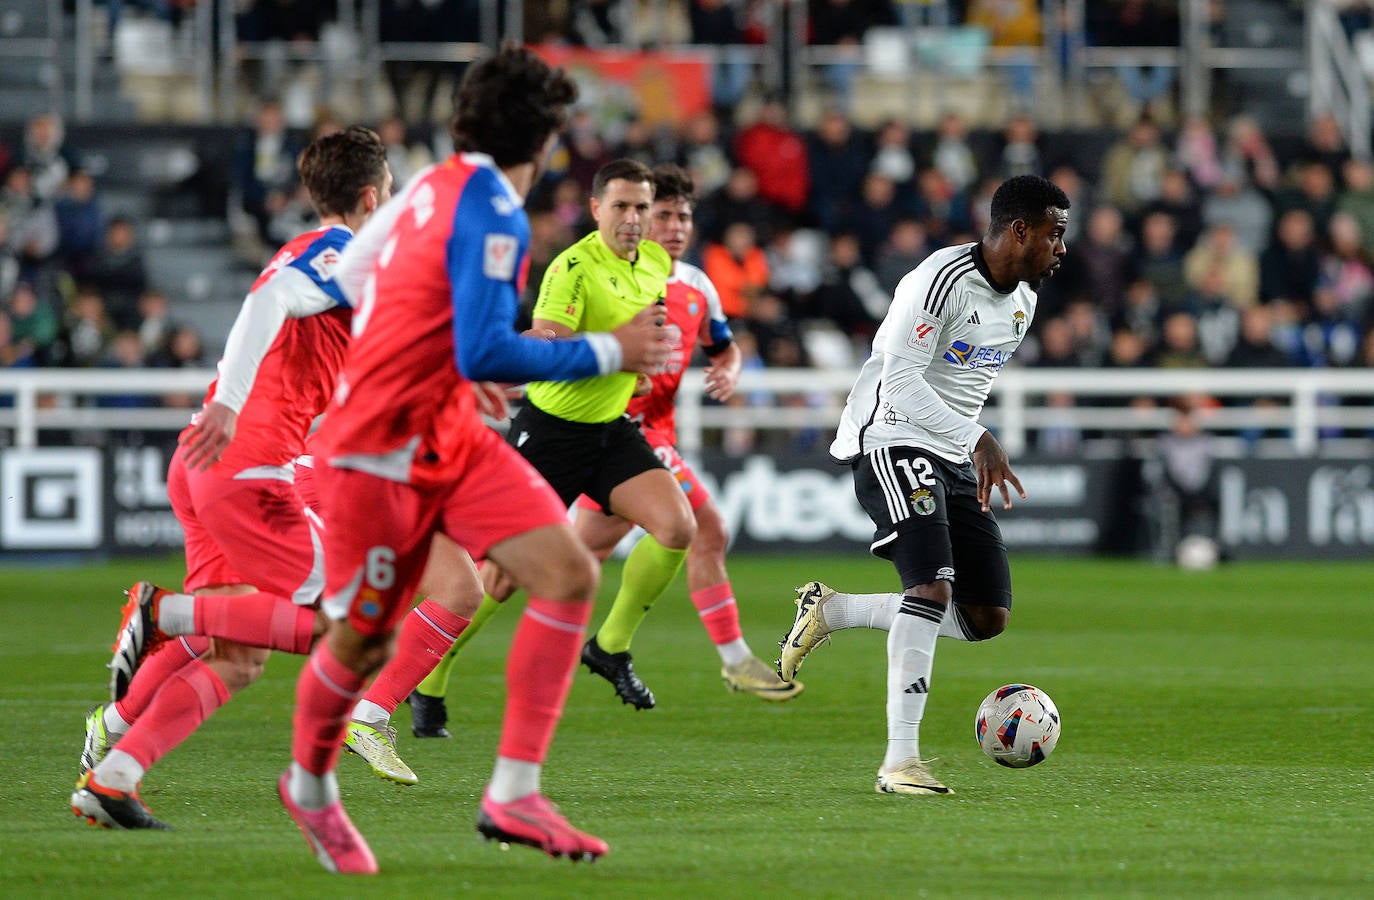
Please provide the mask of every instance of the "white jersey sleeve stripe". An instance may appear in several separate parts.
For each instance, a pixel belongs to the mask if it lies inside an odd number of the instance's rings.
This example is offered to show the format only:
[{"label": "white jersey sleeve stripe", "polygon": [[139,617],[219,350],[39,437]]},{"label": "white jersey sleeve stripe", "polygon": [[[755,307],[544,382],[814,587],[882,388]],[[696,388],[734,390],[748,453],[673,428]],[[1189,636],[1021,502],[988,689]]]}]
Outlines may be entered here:
[{"label": "white jersey sleeve stripe", "polygon": [[944,283],[936,288],[933,294],[933,308],[929,297],[926,308],[937,318],[942,318],[946,302],[959,280],[976,269],[971,258],[966,258],[965,264],[957,266],[946,273]]},{"label": "white jersey sleeve stripe", "polygon": [[946,289],[960,275],[955,275],[954,280],[950,278],[951,272],[966,265],[972,267],[971,253],[961,253],[952,260],[944,264],[931,281],[931,286],[927,292],[923,306],[924,310],[938,316],[937,308],[940,298]]}]

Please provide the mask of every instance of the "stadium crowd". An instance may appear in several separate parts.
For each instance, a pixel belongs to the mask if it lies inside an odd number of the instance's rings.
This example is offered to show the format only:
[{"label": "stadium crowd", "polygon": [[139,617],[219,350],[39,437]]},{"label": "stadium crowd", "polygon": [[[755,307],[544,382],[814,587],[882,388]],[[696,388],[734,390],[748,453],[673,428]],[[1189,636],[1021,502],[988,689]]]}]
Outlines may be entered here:
[{"label": "stadium crowd", "polygon": [[[1013,112],[998,133],[971,129],[959,110],[949,110],[933,131],[916,131],[897,119],[861,129],[840,102],[827,107],[811,127],[803,127],[776,96],[702,110],[672,128],[586,106],[576,112],[528,204],[532,229],[530,294],[551,258],[591,227],[586,199],[592,173],[613,157],[683,164],[697,180],[699,242],[691,257],[714,281],[746,353],[746,366],[856,366],[900,279],[935,248],[982,233],[992,193],[1002,179],[1022,172],[1044,173],[1067,192],[1074,204],[1067,262],[1041,294],[1037,325],[1017,359],[1023,365],[1063,367],[1340,367],[1374,365],[1374,164],[1350,156],[1334,117],[1313,118],[1304,139],[1274,142],[1243,113],[1220,122],[1194,117],[1166,130],[1142,94],[1139,117],[1100,155],[1085,160],[1078,133],[1046,133],[1029,112]],[[141,222],[102,215],[99,181],[78,167],[57,115],[39,115],[28,122],[21,146],[0,148],[0,364],[7,366],[192,366],[213,363],[217,348],[205,348],[173,286],[150,283],[140,247]],[[293,157],[309,135],[287,127],[279,102],[265,99],[235,151],[231,196],[265,249],[306,226],[309,207],[295,182]],[[432,140],[415,140],[403,118],[378,123],[399,185],[422,166],[449,153],[446,128],[419,126]],[[898,15],[908,4],[880,5],[870,21]],[[693,3],[693,23],[703,28],[710,3]],[[977,2],[953,7],[960,16],[977,16]],[[1155,21],[1165,42],[1177,23]],[[326,114],[313,133],[340,127]],[[813,9],[817,29],[830,19]]]}]

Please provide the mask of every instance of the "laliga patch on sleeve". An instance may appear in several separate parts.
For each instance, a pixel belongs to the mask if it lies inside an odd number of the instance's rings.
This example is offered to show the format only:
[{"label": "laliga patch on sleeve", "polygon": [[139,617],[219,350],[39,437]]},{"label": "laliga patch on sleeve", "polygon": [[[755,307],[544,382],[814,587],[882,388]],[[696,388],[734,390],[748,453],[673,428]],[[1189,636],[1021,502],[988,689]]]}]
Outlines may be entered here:
[{"label": "laliga patch on sleeve", "polygon": [[940,321],[923,313],[918,313],[907,339],[908,346],[913,349],[932,354],[935,341],[940,331]]},{"label": "laliga patch on sleeve", "polygon": [[334,248],[330,247],[323,250],[310,261],[310,265],[321,281],[331,280],[340,260],[340,253]]},{"label": "laliga patch on sleeve", "polygon": [[514,236],[503,234],[487,234],[485,241],[483,271],[486,277],[500,281],[510,281],[514,276],[517,262],[518,242]]}]

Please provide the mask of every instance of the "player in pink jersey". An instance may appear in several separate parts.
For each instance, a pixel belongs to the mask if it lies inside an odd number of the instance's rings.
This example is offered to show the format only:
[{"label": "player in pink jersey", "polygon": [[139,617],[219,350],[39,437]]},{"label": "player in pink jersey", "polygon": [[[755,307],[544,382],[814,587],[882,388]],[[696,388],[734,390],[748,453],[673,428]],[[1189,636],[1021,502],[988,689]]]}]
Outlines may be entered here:
[{"label": "player in pink jersey", "polygon": [[[741,353],[734,343],[714,286],[700,269],[680,260],[690,245],[693,232],[694,185],[688,172],[670,163],[653,169],[654,194],[648,237],[665,248],[675,263],[666,296],[669,335],[674,347],[664,371],[651,377],[648,391],[631,400],[627,413],[638,421],[651,447],[682,487],[697,520],[697,530],[685,560],[690,597],[722,659],[722,677],[729,688],[772,701],[784,701],[801,693],[802,684],[783,682],[774,669],[755,656],[742,636],[737,605],[726,571],[725,557],[729,539],[721,514],[697,476],[676,450],[675,398],[695,345],[700,341],[710,362],[704,379],[707,395],[722,402],[732,396],[741,369]],[[576,532],[602,561],[633,526],[626,518],[602,513],[600,505],[585,496],[579,499]]]},{"label": "player in pink jersey", "polygon": [[350,334],[352,308],[333,276],[352,233],[389,197],[391,180],[384,147],[374,132],[356,127],[315,140],[300,156],[298,167],[321,219],[321,226],[287,243],[253,284],[227,341],[220,377],[210,386],[203,408],[183,434],[168,471],[168,495],[186,534],[186,594],[174,594],[140,581],[132,587],[113,665],[112,691],[120,701],[134,679],[138,661],[167,631],[216,636],[169,643],[158,665],[137,672],[148,686],[145,708],[120,712],[118,702],[100,710],[99,734],[105,735],[107,723],[125,725],[124,734],[98,764],[84,772],[71,799],[74,813],[109,828],[166,828],[150,814],[136,792],[145,772],[160,758],[187,737],[224,702],[259,676],[270,647],[301,653],[308,650],[316,614],[312,608],[325,584],[319,519],[307,509],[293,486],[293,460],[303,452],[306,434],[331,397]]},{"label": "player in pink jersey", "polygon": [[489,557],[531,596],[514,638],[507,666],[508,699],[496,766],[481,803],[477,827],[488,838],[534,846],[552,855],[591,860],[608,852],[604,841],[573,828],[539,790],[542,765],[566,697],[597,584],[597,563],[573,533],[554,491],[480,418],[473,381],[573,380],[618,371],[651,371],[668,358],[661,312],[648,308],[617,330],[551,341],[514,332],[519,290],[527,271],[528,222],[522,204],[577,92],[572,82],[525,49],[507,47],[470,68],[459,90],[453,132],[458,153],[419,175],[361,231],[344,256],[339,278],[348,296],[358,301],[353,340],[338,390],[319,434],[315,462],[327,531],[325,610],[332,622],[298,679],[292,764],[278,782],[279,795],[323,866],[334,872],[376,873],[376,859],[342,807],[335,770],[346,723],[367,679],[386,661],[390,635],[405,615],[436,532],[451,538],[476,558]]}]

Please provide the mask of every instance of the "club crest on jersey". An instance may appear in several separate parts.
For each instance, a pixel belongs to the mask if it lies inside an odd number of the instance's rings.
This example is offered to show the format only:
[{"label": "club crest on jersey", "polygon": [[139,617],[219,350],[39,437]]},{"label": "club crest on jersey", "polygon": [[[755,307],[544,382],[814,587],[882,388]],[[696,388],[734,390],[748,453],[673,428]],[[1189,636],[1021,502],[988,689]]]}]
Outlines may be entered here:
[{"label": "club crest on jersey", "polygon": [[940,329],[940,322],[936,319],[930,318],[923,314],[917,314],[908,337],[907,342],[910,347],[927,353],[932,352],[933,346]]},{"label": "club crest on jersey", "polygon": [[918,514],[922,516],[928,516],[934,513],[936,506],[935,500],[931,491],[925,488],[921,488],[913,492],[910,497],[912,509]]},{"label": "club crest on jersey", "polygon": [[1018,310],[1013,313],[1012,322],[1013,333],[1016,339],[1020,340],[1026,332],[1028,320],[1026,314],[1022,311]]},{"label": "club crest on jersey", "polygon": [[515,205],[507,196],[498,194],[491,197],[491,203],[496,214],[504,217],[512,215],[516,209]]},{"label": "club crest on jersey", "polygon": [[489,278],[499,281],[510,281],[515,275],[518,252],[518,241],[513,235],[495,233],[486,235],[484,251],[483,272]]}]

